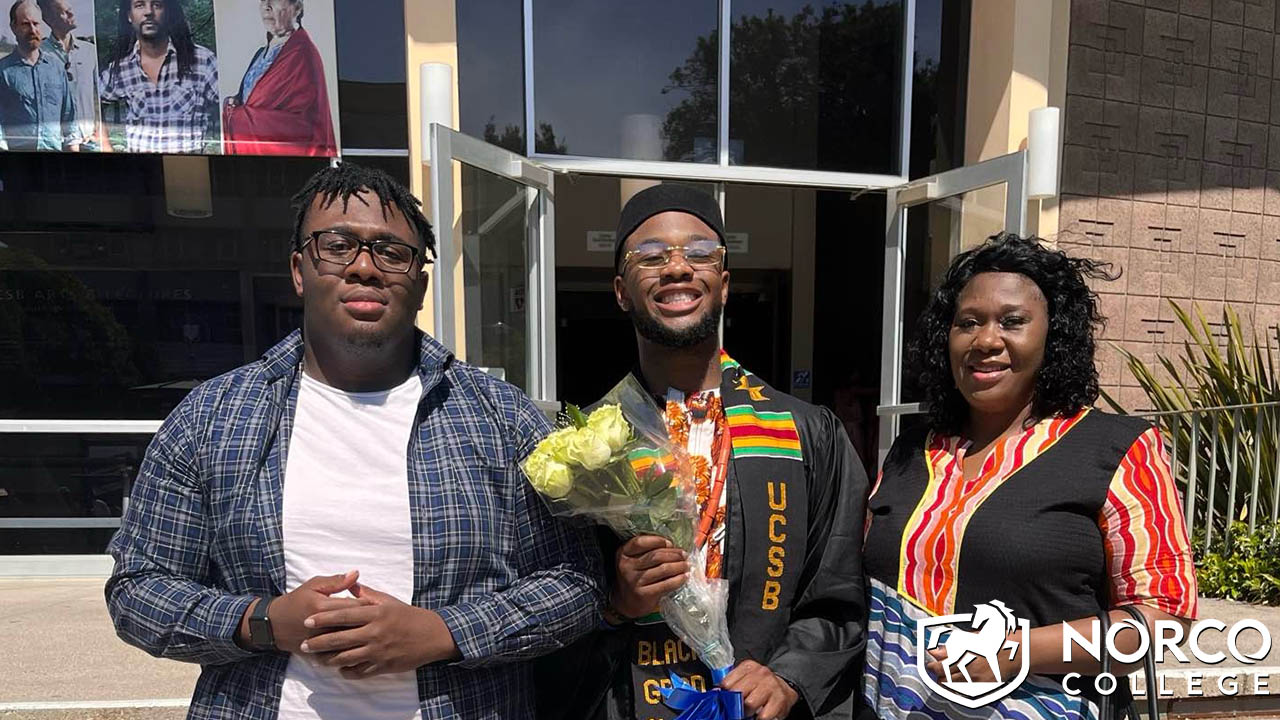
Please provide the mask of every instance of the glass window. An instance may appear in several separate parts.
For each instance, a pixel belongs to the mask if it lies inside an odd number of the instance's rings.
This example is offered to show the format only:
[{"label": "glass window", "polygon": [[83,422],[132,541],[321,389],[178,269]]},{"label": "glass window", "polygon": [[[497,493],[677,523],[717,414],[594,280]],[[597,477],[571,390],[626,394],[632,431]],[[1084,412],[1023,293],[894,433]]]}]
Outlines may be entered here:
[{"label": "glass window", "polygon": [[527,298],[529,271],[528,241],[530,234],[526,186],[462,163],[461,206],[462,251],[464,283],[462,299],[466,321],[465,360],[523,389],[529,390],[528,357],[529,352]]},{"label": "glass window", "polygon": [[916,0],[916,14],[911,143],[911,164],[909,177],[917,178],[945,171],[963,165],[968,63],[970,0]]},{"label": "glass window", "polygon": [[[0,555],[23,554],[102,554],[119,518],[151,436],[127,434],[0,434],[0,517],[7,525],[0,533]],[[25,524],[42,527],[20,527]]]},{"label": "glass window", "polygon": [[355,0],[335,0],[339,89],[340,141],[343,148],[389,148],[402,149],[408,147],[405,31],[403,2]]},{"label": "glass window", "polygon": [[534,85],[537,152],[634,159],[709,162],[717,162],[717,131],[718,3],[714,0],[656,0],[640,3],[617,0],[539,0],[534,3]]},{"label": "glass window", "polygon": [[358,156],[344,159],[359,165],[381,169],[386,172],[393,178],[407,187],[410,183],[409,170],[409,158],[404,156]]},{"label": "glass window", "polygon": [[734,164],[873,173],[897,173],[903,9],[901,0],[869,0],[857,3],[804,0],[734,0],[730,64],[729,156]]},{"label": "glass window", "polygon": [[[211,157],[207,163],[207,179],[166,173],[162,157],[133,155],[91,156],[0,153],[0,213],[9,219],[0,232],[0,417],[21,418],[163,419],[194,385],[254,359],[298,325],[300,302],[294,295],[288,278],[287,251],[294,220],[290,198],[327,159],[306,158]],[[203,180],[211,187],[206,218],[175,217],[167,212],[166,193]]]},{"label": "glass window", "polygon": [[521,0],[468,0],[456,3],[458,43],[458,81],[460,129],[464,133],[521,154],[527,154],[524,130],[523,17]]}]

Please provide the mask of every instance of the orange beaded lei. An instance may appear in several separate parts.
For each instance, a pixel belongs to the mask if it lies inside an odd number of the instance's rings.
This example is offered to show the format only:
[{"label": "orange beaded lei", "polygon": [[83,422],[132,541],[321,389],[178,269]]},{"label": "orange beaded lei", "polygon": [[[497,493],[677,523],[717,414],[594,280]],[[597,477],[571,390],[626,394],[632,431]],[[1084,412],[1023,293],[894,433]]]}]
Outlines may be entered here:
[{"label": "orange beaded lei", "polygon": [[715,460],[714,467],[704,455],[691,455],[690,460],[694,471],[697,501],[700,513],[697,533],[695,537],[695,548],[707,544],[706,575],[710,578],[722,578],[722,542],[709,542],[725,524],[725,509],[721,503],[728,470],[729,451],[731,444],[721,397],[717,394],[708,392],[689,395],[683,404],[667,400],[665,418],[671,440],[679,447],[688,447],[691,422],[708,420],[715,423],[711,454]]}]

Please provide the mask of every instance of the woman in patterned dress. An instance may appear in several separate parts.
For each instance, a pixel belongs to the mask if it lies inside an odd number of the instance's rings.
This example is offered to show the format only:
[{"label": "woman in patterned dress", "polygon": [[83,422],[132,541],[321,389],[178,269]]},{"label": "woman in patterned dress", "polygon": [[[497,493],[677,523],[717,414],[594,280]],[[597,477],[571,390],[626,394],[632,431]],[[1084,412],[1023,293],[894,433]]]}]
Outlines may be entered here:
[{"label": "woman in patterned dress", "polygon": [[[1117,607],[1134,604],[1148,621],[1195,619],[1196,587],[1189,542],[1167,456],[1157,430],[1141,419],[1104,413],[1092,407],[1100,392],[1094,360],[1095,334],[1101,324],[1096,297],[1085,279],[1112,279],[1106,265],[1043,247],[1037,240],[1002,234],[956,257],[924,313],[911,352],[928,412],[924,428],[904,432],[893,444],[869,501],[864,560],[871,600],[864,695],[877,716],[891,718],[1096,718],[1100,700],[1092,685],[1100,664],[1079,651],[1069,664],[1062,659],[1062,623],[1069,623],[1086,637],[1102,611],[1115,623],[1129,616]],[[972,709],[936,688],[950,687],[943,664],[964,681],[943,643],[917,637],[917,620],[970,612],[997,599],[1018,619],[1030,621],[1027,638],[1014,629],[994,667],[981,658],[966,663],[972,682],[1007,688],[1026,662],[1029,675],[1013,692]],[[1120,632],[1116,648],[1127,653],[1138,647],[1137,631]],[[1070,683],[1071,693],[1062,684],[1066,673],[1081,673]],[[1135,667],[1114,663],[1116,676]],[[928,643],[917,663],[919,641]],[[1113,706],[1128,700],[1122,689]]]}]

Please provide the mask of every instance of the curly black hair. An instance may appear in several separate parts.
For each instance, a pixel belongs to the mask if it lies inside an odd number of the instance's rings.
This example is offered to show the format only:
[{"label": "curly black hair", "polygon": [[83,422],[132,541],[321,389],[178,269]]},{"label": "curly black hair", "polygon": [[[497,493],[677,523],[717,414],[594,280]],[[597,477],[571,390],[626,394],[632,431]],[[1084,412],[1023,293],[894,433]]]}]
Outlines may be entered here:
[{"label": "curly black hair", "polygon": [[295,252],[302,241],[301,233],[306,214],[317,196],[322,196],[326,205],[341,197],[344,212],[351,197],[367,190],[376,195],[380,201],[384,216],[393,204],[404,215],[423,247],[432,257],[435,253],[435,237],[430,224],[420,209],[421,202],[404,186],[382,170],[343,161],[335,166],[322,169],[310,177],[304,186],[291,200],[296,213],[294,231],[290,246]]},{"label": "curly black hair", "polygon": [[1099,395],[1098,373],[1094,363],[1096,333],[1105,321],[1099,312],[1097,296],[1086,283],[1086,278],[1115,280],[1120,274],[1111,272],[1111,264],[1090,259],[1070,257],[1065,252],[1045,247],[1037,237],[1022,238],[1010,232],[991,236],[983,245],[957,255],[921,316],[919,326],[909,348],[909,361],[924,399],[931,428],[939,433],[958,434],[968,414],[968,405],[954,383],[949,354],[949,336],[959,295],[973,277],[983,272],[1009,272],[1024,275],[1037,285],[1047,301],[1049,320],[1043,363],[1037,374],[1032,403],[1031,421],[1054,416],[1069,416],[1094,403]]}]

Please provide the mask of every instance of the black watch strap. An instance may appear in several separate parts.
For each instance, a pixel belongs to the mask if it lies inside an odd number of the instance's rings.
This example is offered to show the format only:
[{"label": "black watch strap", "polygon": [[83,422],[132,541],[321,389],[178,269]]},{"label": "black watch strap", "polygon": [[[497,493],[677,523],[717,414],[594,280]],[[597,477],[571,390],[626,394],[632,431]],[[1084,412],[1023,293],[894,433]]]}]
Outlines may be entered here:
[{"label": "black watch strap", "polygon": [[258,600],[250,614],[248,623],[251,647],[256,651],[272,651],[277,649],[269,617],[269,608],[275,597],[259,596]]}]

